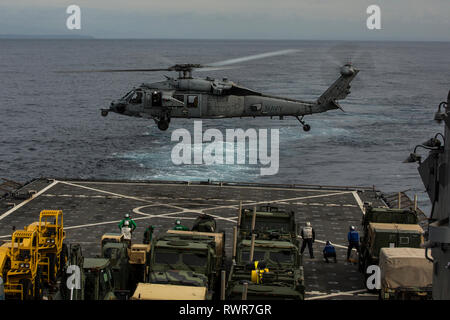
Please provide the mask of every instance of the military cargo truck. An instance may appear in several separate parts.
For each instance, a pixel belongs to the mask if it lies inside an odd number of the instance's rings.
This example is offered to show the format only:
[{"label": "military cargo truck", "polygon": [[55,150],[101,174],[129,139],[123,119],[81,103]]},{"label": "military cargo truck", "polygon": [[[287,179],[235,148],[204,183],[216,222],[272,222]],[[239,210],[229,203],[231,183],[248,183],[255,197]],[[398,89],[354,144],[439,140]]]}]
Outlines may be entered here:
[{"label": "military cargo truck", "polygon": [[432,298],[433,263],[426,259],[425,254],[425,249],[419,248],[382,248],[380,252],[380,258],[379,265],[381,272],[381,289],[379,295],[380,299],[387,300],[427,300]]},{"label": "military cargo truck", "polygon": [[[360,271],[365,273],[367,266],[378,263],[379,252],[380,248],[393,246],[398,247],[420,247],[419,243],[412,241],[410,245],[405,243],[406,239],[403,235],[401,243],[398,228],[394,225],[412,225],[417,227],[399,227],[402,229],[401,233],[404,234],[409,230],[417,230],[415,234],[424,232],[417,225],[419,221],[417,212],[412,209],[396,209],[384,207],[374,207],[369,203],[365,203],[365,212],[362,217],[363,235],[361,238],[361,248],[358,261]],[[380,224],[377,229],[376,226],[370,224]],[[377,238],[377,230],[381,231]],[[391,226],[386,226],[387,224],[394,224]],[[383,230],[382,226],[386,227]]]},{"label": "military cargo truck", "polygon": [[418,224],[419,221],[418,216],[416,211],[411,209],[397,209],[380,207],[378,208],[373,207],[369,204],[365,204],[365,213],[362,220],[363,229],[366,230],[370,222],[383,223],[408,224]]},{"label": "military cargo truck", "polygon": [[[297,241],[297,233],[298,233],[294,212],[287,212],[284,210],[274,206],[268,205],[258,207],[256,212],[254,231],[257,239],[264,239],[269,240],[273,239],[284,240],[295,242]],[[239,229],[239,237],[245,239],[250,239],[252,234],[253,215],[255,210],[247,209],[243,209],[241,213]]]},{"label": "military cargo truck", "polygon": [[[175,286],[202,287],[206,288],[205,299],[212,299],[218,292],[219,283],[218,279],[221,271],[224,267],[224,233],[217,233],[186,231],[171,230],[153,241],[150,252],[149,270],[147,278],[149,283],[162,285]],[[162,299],[164,291],[160,291],[162,296],[152,295],[151,299]],[[185,299],[190,299],[189,290],[185,290],[186,294]]]},{"label": "military cargo truck", "polygon": [[[236,249],[236,263],[232,265],[228,279],[226,295],[227,299],[236,300],[243,300],[243,292],[248,300],[256,299],[286,299],[303,300],[305,288],[304,283],[304,276],[302,262],[302,256],[297,245],[289,241],[271,240],[255,240],[253,247],[253,261],[250,263],[250,252],[252,249],[252,240],[243,240],[240,241]],[[246,288],[246,292],[244,293],[244,284]]]},{"label": "military cargo truck", "polygon": [[294,213],[269,205],[257,208],[241,210],[235,237],[234,252],[234,261],[228,277],[226,295],[228,299],[287,299],[304,300],[304,276],[302,262],[302,256],[299,249],[298,230]]},{"label": "military cargo truck", "polygon": [[368,226],[362,242],[359,260],[360,266],[360,270],[364,273],[367,267],[374,264],[378,264],[380,252],[381,248],[405,247],[412,248],[420,248],[423,241],[423,229],[417,224],[404,224],[382,223],[377,223],[371,222]]},{"label": "military cargo truck", "polygon": [[145,277],[146,271],[145,267],[149,258],[150,244],[131,244],[127,241],[124,240],[124,235],[117,233],[107,233],[102,236],[101,243],[101,257],[109,260],[111,267],[113,278],[115,296],[125,299],[129,298],[139,282],[145,281]]}]

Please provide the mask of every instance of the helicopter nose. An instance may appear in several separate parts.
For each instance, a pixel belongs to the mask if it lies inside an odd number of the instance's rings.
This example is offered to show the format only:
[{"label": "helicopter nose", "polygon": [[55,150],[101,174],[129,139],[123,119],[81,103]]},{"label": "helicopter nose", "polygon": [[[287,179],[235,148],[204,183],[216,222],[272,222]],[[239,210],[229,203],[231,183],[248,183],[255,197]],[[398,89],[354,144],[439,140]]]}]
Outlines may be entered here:
[{"label": "helicopter nose", "polygon": [[115,101],[112,101],[110,105],[110,111],[117,113],[123,114],[124,113],[126,109],[126,105],[123,103]]}]

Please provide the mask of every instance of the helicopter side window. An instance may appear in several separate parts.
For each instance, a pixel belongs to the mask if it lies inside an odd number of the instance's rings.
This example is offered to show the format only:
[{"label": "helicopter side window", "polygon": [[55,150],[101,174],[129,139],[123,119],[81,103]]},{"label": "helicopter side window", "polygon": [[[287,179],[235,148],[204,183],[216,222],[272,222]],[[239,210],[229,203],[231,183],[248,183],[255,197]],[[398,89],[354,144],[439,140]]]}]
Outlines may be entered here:
[{"label": "helicopter side window", "polygon": [[190,95],[189,97],[188,95],[187,103],[187,107],[192,108],[197,108],[198,106],[198,96],[196,96]]},{"label": "helicopter side window", "polygon": [[142,99],[143,95],[141,91],[136,91],[133,95],[130,101],[131,104],[140,104],[142,103]]}]

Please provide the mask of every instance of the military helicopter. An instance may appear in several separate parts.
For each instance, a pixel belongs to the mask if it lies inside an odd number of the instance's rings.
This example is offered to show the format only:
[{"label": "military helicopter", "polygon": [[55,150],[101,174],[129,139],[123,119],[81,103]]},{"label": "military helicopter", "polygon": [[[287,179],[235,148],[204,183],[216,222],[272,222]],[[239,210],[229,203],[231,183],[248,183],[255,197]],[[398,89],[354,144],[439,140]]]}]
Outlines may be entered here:
[{"label": "military helicopter", "polygon": [[164,81],[152,83],[144,83],[125,94],[122,98],[112,101],[108,109],[101,109],[101,115],[106,116],[111,112],[129,116],[153,119],[160,130],[167,130],[172,118],[196,118],[217,119],[239,117],[277,117],[294,116],[302,125],[304,131],[308,131],[312,128],[303,120],[304,116],[336,109],[342,109],[337,101],[344,99],[350,92],[350,83],[359,72],[349,62],[340,68],[340,77],[315,101],[306,101],[269,95],[239,85],[227,79],[197,78],[192,77],[192,71],[206,71],[228,69],[230,65],[247,61],[292,53],[299,50],[288,49],[227,60],[204,65],[200,64],[176,64],[167,68],[145,69],[115,69],[71,71],[69,72],[150,72],[173,71],[178,72],[178,78],[168,77]]}]

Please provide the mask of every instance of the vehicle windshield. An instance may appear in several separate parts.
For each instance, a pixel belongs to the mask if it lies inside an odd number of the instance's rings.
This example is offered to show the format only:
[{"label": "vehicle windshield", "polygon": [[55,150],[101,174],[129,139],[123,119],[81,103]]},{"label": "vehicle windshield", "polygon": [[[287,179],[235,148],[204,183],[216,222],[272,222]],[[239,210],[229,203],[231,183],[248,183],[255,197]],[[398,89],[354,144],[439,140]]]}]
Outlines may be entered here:
[{"label": "vehicle windshield", "polygon": [[180,269],[198,270],[207,267],[208,258],[206,254],[201,252],[192,252],[188,253],[184,252],[155,251],[155,265],[164,265],[164,269]]},{"label": "vehicle windshield", "polygon": [[[260,261],[265,260],[265,253],[264,251],[256,250],[254,251],[253,260],[256,261]],[[248,251],[243,251],[241,255],[241,262],[249,262],[250,254],[250,252]]]},{"label": "vehicle windshield", "polygon": [[169,265],[175,264],[178,262],[179,258],[179,256],[177,252],[172,252],[156,251],[155,254],[155,263],[158,264],[171,264]]},{"label": "vehicle windshield", "polygon": [[207,258],[206,254],[202,253],[184,253],[182,257],[183,261],[184,264],[195,267],[200,266],[206,266],[207,264]]},{"label": "vehicle windshield", "polygon": [[282,251],[273,251],[269,253],[269,260],[280,263],[293,263],[294,261],[292,252],[289,250],[284,250]]}]

